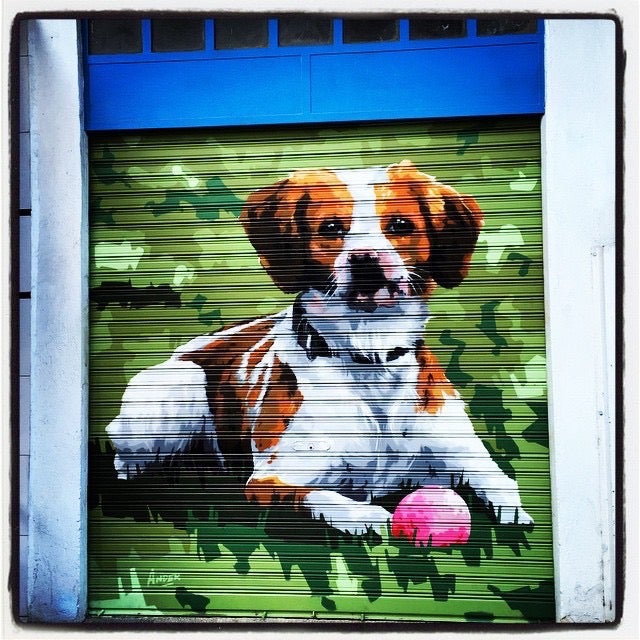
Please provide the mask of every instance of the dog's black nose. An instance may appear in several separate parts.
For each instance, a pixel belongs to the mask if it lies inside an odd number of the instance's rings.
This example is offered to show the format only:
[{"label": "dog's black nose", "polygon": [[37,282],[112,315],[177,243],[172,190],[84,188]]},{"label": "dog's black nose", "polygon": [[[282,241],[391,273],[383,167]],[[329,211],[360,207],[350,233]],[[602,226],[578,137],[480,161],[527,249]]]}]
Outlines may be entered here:
[{"label": "dog's black nose", "polygon": [[378,263],[378,257],[375,251],[367,251],[356,251],[352,252],[349,256],[349,261],[352,266],[361,265],[367,265],[374,264]]},{"label": "dog's black nose", "polygon": [[356,281],[376,280],[382,276],[382,270],[380,266],[377,254],[372,251],[360,251],[351,253],[349,257],[349,261],[352,278]]},{"label": "dog's black nose", "polygon": [[350,268],[353,287],[360,293],[366,295],[372,294],[384,285],[386,281],[384,275],[382,267],[380,266],[378,257],[375,251],[359,251],[351,253],[349,257]]}]

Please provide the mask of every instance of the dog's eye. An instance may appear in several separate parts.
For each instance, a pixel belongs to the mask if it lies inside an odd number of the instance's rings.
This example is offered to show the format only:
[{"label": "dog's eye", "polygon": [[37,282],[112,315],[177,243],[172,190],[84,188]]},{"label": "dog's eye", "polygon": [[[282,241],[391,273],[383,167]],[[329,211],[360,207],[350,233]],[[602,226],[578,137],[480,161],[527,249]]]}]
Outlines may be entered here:
[{"label": "dog's eye", "polygon": [[406,218],[398,216],[389,221],[386,228],[386,232],[395,235],[401,236],[410,235],[416,229],[415,223]]},{"label": "dog's eye", "polygon": [[327,219],[321,223],[318,229],[319,235],[326,238],[333,239],[342,238],[346,231],[343,223],[338,219]]}]

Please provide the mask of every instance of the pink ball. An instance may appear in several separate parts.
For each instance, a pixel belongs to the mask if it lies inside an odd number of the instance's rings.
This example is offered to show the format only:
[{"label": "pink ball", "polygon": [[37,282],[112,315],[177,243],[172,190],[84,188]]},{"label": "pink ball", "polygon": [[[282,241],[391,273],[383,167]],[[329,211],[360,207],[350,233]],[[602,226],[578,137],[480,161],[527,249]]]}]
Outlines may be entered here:
[{"label": "pink ball", "polygon": [[391,533],[393,537],[410,539],[417,546],[427,546],[430,539],[432,547],[445,547],[455,544],[465,544],[469,539],[471,527],[471,517],[465,501],[456,493],[450,489],[436,486],[426,486],[407,495],[401,500],[392,516],[391,525]]}]

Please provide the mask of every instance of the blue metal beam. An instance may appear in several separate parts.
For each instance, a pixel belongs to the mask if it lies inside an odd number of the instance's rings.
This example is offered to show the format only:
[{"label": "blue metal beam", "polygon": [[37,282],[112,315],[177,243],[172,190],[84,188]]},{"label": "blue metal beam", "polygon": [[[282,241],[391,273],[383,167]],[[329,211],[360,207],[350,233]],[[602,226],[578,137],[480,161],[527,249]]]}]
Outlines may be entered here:
[{"label": "blue metal beam", "polygon": [[[537,33],[505,36],[476,36],[475,21],[470,19],[466,37],[437,40],[410,40],[405,18],[401,23],[400,36],[397,41],[351,45],[340,42],[341,29],[335,27],[333,44],[307,47],[277,47],[272,23],[269,47],[262,49],[215,50],[209,47],[201,51],[180,53],[153,53],[146,46],[141,54],[95,55],[86,56],[87,130],[137,129],[252,124],[281,124],[421,118],[537,114],[544,112],[543,38],[541,21]],[[148,31],[148,20],[142,26]]]}]

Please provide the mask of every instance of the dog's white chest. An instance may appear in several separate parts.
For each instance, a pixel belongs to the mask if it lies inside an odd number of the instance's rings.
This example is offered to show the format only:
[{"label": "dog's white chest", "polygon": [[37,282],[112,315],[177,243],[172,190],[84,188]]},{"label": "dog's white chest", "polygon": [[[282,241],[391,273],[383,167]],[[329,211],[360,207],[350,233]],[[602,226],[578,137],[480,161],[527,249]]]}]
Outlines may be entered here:
[{"label": "dog's white chest", "polygon": [[371,491],[373,487],[384,487],[390,482],[396,483],[403,479],[396,474],[404,473],[411,454],[411,425],[414,419],[416,364],[412,353],[398,359],[391,371],[381,372],[365,365],[356,365],[355,374],[353,367],[344,367],[338,358],[317,358],[310,367],[308,363],[290,361],[303,401],[274,448],[262,453],[254,452],[254,461],[258,475],[271,473],[276,470],[296,483],[307,485],[342,486],[346,492]]},{"label": "dog's white chest", "polygon": [[295,366],[294,370],[300,391],[304,399],[299,414],[311,417],[319,411],[335,417],[337,427],[349,431],[392,435],[395,431],[395,420],[413,412],[412,407],[417,399],[416,390],[417,365],[413,354],[409,353],[395,361],[393,365],[383,365],[351,364],[347,366],[339,358],[317,359],[313,367]]}]

